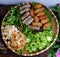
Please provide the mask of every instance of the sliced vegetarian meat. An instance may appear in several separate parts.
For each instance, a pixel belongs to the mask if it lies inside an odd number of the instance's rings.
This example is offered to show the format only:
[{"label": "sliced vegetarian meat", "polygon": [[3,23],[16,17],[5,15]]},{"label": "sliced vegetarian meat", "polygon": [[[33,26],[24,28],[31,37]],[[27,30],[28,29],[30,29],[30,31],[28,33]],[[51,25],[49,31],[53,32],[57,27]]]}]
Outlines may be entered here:
[{"label": "sliced vegetarian meat", "polygon": [[28,25],[28,28],[30,28],[34,30],[40,30],[40,28],[41,27],[37,26]]},{"label": "sliced vegetarian meat", "polygon": [[45,12],[41,12],[37,13],[37,16],[41,16],[45,15]]},{"label": "sliced vegetarian meat", "polygon": [[30,14],[29,16],[28,16],[21,22],[26,23],[27,20],[31,18]]},{"label": "sliced vegetarian meat", "polygon": [[33,16],[34,16],[34,10],[32,9],[30,9],[30,15]]},{"label": "sliced vegetarian meat", "polygon": [[50,22],[48,22],[43,25],[43,29],[48,28],[50,26]]},{"label": "sliced vegetarian meat", "polygon": [[47,18],[40,21],[42,22],[40,23],[44,24],[48,22],[50,20]]},{"label": "sliced vegetarian meat", "polygon": [[40,16],[39,19],[40,20],[46,19],[48,17],[44,15],[42,16]]},{"label": "sliced vegetarian meat", "polygon": [[42,23],[40,22],[32,22],[33,27],[34,26],[38,26],[41,27],[42,25]]},{"label": "sliced vegetarian meat", "polygon": [[39,22],[39,20],[38,16],[34,15],[34,20],[35,22]]},{"label": "sliced vegetarian meat", "polygon": [[28,19],[25,23],[27,25],[31,24],[32,23],[34,19],[32,18]]},{"label": "sliced vegetarian meat", "polygon": [[31,8],[26,8],[22,10],[21,9],[20,14],[22,14],[29,11],[30,9]]},{"label": "sliced vegetarian meat", "polygon": [[42,8],[38,8],[40,9],[37,9],[33,12],[36,14],[42,11]]},{"label": "sliced vegetarian meat", "polygon": [[30,6],[30,4],[27,4],[22,6],[21,5],[20,10],[26,9],[24,8],[29,8]]},{"label": "sliced vegetarian meat", "polygon": [[38,9],[42,7],[42,5],[40,4],[38,4],[34,6],[34,9]]},{"label": "sliced vegetarian meat", "polygon": [[31,13],[27,12],[26,12],[22,17],[21,19],[23,20]]}]

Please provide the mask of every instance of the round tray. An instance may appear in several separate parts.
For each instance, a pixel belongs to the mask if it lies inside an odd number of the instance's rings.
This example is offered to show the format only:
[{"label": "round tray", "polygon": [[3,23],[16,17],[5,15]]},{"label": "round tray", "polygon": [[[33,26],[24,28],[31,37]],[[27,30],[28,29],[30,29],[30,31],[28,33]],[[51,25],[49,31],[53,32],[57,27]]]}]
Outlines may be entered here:
[{"label": "round tray", "polygon": [[[59,32],[59,28],[58,21],[56,17],[52,11],[42,4],[43,7],[46,8],[47,11],[49,11],[52,17],[53,24],[52,27],[52,32],[54,33],[53,40],[50,45],[46,48],[38,52],[30,54],[28,53],[19,54],[9,47],[7,46],[7,48],[11,50],[15,53],[19,55],[28,56],[32,56],[40,54],[46,51],[47,50],[53,45],[57,38]],[[4,19],[8,16],[9,12],[9,10],[6,15],[5,15],[3,19]],[[21,5],[19,4],[14,7],[16,8]],[[8,45],[6,43],[4,44]],[[30,1],[29,3],[31,3]],[[2,37],[2,39],[3,39],[3,38]],[[25,52],[25,51],[24,50],[24,52]]]}]

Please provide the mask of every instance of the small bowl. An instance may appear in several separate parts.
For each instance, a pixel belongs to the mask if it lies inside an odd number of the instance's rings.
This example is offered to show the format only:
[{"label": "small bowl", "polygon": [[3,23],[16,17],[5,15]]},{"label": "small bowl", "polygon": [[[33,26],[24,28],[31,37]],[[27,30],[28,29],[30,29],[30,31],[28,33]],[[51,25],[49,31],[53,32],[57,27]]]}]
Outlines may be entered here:
[{"label": "small bowl", "polygon": [[[57,38],[59,32],[59,28],[58,21],[56,17],[52,11],[42,4],[43,7],[47,9],[46,10],[50,12],[52,19],[53,23],[52,28],[52,32],[54,33],[53,40],[49,46],[42,50],[38,52],[30,54],[28,53],[24,53],[27,51],[23,51],[23,54],[20,55],[25,56],[31,56],[38,55],[46,51],[53,45]],[[13,52],[19,55],[21,54],[19,54],[12,49],[11,47],[7,46],[8,49],[12,50]],[[6,15],[5,15],[3,19],[6,19],[7,15],[8,17],[9,12],[9,10]],[[16,8],[21,5],[19,4],[14,7]],[[7,45],[6,42],[4,43]],[[29,3],[31,3],[30,1]],[[39,4],[40,4],[40,3],[39,2]],[[2,27],[2,26],[1,25],[1,27]],[[3,38],[2,37],[2,39],[3,39]]]}]

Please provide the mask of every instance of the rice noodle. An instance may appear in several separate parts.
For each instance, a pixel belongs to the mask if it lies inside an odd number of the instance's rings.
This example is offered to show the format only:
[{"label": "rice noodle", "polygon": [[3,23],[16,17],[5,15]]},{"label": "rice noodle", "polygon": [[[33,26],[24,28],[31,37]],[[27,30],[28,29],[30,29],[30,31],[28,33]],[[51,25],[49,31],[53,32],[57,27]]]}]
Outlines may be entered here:
[{"label": "rice noodle", "polygon": [[[25,38],[24,34],[22,34],[14,25],[10,26],[12,25],[8,25],[4,27],[2,27],[2,32],[3,38],[7,45],[11,47],[12,49],[16,50],[24,48],[25,42]],[[8,41],[7,42],[7,40],[8,40]]]}]

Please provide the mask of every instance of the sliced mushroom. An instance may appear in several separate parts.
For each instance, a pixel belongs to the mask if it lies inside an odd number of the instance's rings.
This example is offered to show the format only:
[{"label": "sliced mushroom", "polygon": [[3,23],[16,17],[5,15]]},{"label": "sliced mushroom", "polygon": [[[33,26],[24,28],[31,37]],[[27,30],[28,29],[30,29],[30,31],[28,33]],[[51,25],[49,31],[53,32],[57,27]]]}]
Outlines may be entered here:
[{"label": "sliced mushroom", "polygon": [[24,21],[23,19],[23,23],[24,23],[29,19],[31,18],[30,14],[27,18],[26,17]]},{"label": "sliced mushroom", "polygon": [[33,26],[29,25],[28,28],[30,28],[34,30],[40,30],[40,27],[38,26]]},{"label": "sliced mushroom", "polygon": [[22,10],[21,9],[20,14],[22,14],[29,11],[30,9],[31,8],[26,8]]},{"label": "sliced mushroom", "polygon": [[32,18],[31,18],[27,20],[25,24],[27,25],[31,24],[31,21],[32,23],[34,19]]},{"label": "sliced mushroom", "polygon": [[23,20],[31,13],[28,12],[24,14],[21,19]]},{"label": "sliced mushroom", "polygon": [[30,4],[27,4],[22,6],[21,5],[20,10],[23,10],[25,8],[29,8],[30,6]]}]

